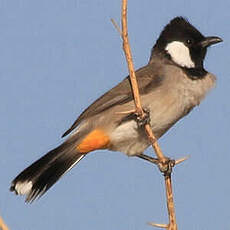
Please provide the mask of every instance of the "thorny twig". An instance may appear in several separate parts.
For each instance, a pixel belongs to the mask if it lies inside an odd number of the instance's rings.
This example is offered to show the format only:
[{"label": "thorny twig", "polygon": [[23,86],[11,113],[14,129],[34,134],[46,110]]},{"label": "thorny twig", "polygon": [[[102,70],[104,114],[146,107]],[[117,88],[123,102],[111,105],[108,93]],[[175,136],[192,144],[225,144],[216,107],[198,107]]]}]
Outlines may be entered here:
[{"label": "thorny twig", "polygon": [[[152,131],[150,124],[146,123],[145,126],[145,130],[148,137],[157,156],[157,161],[153,161],[154,164],[157,164],[161,172],[164,172],[165,185],[166,191],[167,204],[169,220],[169,224],[164,224],[148,223],[152,226],[160,228],[164,228],[168,230],[177,230],[177,226],[176,221],[174,204],[173,197],[171,177],[171,171],[174,166],[186,160],[188,157],[183,158],[175,161],[169,159],[165,157],[157,141],[157,140]],[[122,25],[122,31],[113,19],[111,19],[113,24],[120,34],[122,38],[123,42],[123,48],[128,66],[130,79],[132,88],[135,106],[135,112],[142,120],[146,114],[142,107],[140,97],[138,85],[135,74],[134,66],[133,64],[130,46],[129,44],[127,24],[127,0],[122,0],[122,15],[121,19]]]},{"label": "thorny twig", "polygon": [[4,222],[1,216],[0,217],[0,229],[3,230],[9,230],[9,229],[5,223]]}]

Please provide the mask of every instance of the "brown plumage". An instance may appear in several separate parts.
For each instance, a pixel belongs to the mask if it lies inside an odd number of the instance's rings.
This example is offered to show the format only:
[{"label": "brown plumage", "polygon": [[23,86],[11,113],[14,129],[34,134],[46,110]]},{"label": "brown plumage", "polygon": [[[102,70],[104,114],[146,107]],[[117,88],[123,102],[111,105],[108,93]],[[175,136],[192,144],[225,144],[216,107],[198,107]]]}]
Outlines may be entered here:
[{"label": "brown plumage", "polygon": [[[159,138],[174,124],[181,118],[190,112],[194,107],[198,105],[208,92],[215,84],[215,76],[205,70],[203,66],[203,62],[206,52],[208,46],[221,41],[219,37],[205,37],[189,23],[183,18],[177,17],[168,24],[163,31],[152,51],[150,60],[148,64],[136,71],[136,74],[141,96],[143,107],[149,109],[150,119],[150,124],[154,134]],[[84,157],[87,153],[97,149],[106,149],[123,152],[130,156],[139,156],[150,144],[145,134],[143,127],[138,127],[134,113],[127,114],[123,112],[134,110],[133,97],[128,76],[123,81],[99,98],[81,114],[70,128],[62,135],[65,136],[71,133],[63,144],[51,151],[20,173],[13,181],[11,185],[11,190],[18,194],[27,196],[26,201],[30,202],[44,194],[56,181]]]}]

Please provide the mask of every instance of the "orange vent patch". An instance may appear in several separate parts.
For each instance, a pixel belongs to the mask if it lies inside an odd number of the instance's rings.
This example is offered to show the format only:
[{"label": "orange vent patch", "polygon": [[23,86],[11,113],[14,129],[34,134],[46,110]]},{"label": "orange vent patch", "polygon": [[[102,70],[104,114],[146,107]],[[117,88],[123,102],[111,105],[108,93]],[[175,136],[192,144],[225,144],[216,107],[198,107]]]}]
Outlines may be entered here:
[{"label": "orange vent patch", "polygon": [[97,130],[94,130],[87,135],[77,147],[77,150],[82,153],[86,153],[90,152],[94,150],[101,149],[105,149],[108,145],[110,141],[108,136],[101,130],[99,129],[95,129]]}]

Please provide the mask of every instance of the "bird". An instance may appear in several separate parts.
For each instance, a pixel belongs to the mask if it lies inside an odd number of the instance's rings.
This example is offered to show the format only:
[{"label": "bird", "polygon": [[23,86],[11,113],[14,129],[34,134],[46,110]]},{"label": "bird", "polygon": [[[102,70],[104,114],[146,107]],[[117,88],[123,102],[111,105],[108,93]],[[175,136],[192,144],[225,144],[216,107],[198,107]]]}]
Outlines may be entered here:
[{"label": "bird", "polygon": [[[63,143],[33,163],[19,174],[12,182],[10,190],[16,194],[24,195],[26,202],[31,202],[40,197],[65,174],[91,152],[104,149],[122,152],[127,155],[136,157],[145,158],[144,150],[150,146],[150,142],[146,135],[144,128],[137,116],[135,112],[135,108],[129,76],[126,78],[99,98],[83,111],[73,124],[62,136],[66,138]],[[151,51],[150,57],[148,63],[143,67],[137,70],[136,74],[142,105],[148,115],[149,123],[154,134],[158,140],[165,133],[179,120],[188,114],[194,107],[199,105],[206,95],[215,85],[216,79],[215,75],[207,71],[204,67],[204,61],[208,47],[217,43],[222,42],[222,38],[215,36],[205,36],[184,17],[180,16],[174,18],[164,27]]]}]

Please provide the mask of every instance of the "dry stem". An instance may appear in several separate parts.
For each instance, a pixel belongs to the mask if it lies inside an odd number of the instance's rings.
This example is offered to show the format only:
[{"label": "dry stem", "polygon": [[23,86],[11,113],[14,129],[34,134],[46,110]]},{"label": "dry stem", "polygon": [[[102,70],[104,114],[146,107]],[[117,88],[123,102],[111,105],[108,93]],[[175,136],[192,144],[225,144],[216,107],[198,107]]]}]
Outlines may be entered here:
[{"label": "dry stem", "polygon": [[[129,43],[127,25],[127,0],[122,0],[122,30],[123,48],[128,66],[130,78],[133,94],[136,111],[139,117],[143,118],[145,116],[145,112],[144,112],[141,104],[139,91],[138,84],[136,79],[134,67],[132,59],[131,51]],[[157,227],[165,228],[168,230],[177,230],[177,227],[175,213],[173,198],[171,179],[171,172],[164,175],[167,201],[168,214],[169,218],[169,225],[153,224],[154,223],[150,224]],[[164,166],[164,165],[169,164],[168,162],[168,158],[165,157],[155,137],[149,124],[146,124],[145,127],[146,133],[154,149],[160,164]],[[179,163],[183,160],[179,160],[178,163]]]},{"label": "dry stem", "polygon": [[1,216],[0,217],[0,229],[3,230],[9,230],[9,229],[5,223],[4,222]]}]

